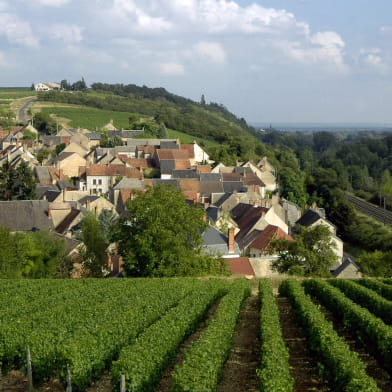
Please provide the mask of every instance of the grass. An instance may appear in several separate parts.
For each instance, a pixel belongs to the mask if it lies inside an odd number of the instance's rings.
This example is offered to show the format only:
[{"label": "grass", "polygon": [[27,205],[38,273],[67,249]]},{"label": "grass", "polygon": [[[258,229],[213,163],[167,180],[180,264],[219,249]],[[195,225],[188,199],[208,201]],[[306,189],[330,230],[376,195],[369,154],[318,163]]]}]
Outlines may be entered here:
[{"label": "grass", "polygon": [[114,125],[117,129],[129,129],[129,119],[130,113],[126,112],[118,112],[85,107],[71,107],[51,106],[49,107],[42,107],[42,112],[53,114],[58,117],[70,119],[70,126],[77,128],[78,127],[91,130],[100,129],[112,120]]},{"label": "grass", "polygon": [[218,146],[218,143],[210,140],[195,137],[182,132],[177,131],[170,129],[168,129],[169,138],[178,138],[182,144],[187,144],[191,143],[195,141],[199,144],[206,147],[211,147]]},{"label": "grass", "polygon": [[30,88],[1,88],[0,86],[0,99],[13,99],[22,98],[30,96],[36,96],[38,92],[30,90]]}]

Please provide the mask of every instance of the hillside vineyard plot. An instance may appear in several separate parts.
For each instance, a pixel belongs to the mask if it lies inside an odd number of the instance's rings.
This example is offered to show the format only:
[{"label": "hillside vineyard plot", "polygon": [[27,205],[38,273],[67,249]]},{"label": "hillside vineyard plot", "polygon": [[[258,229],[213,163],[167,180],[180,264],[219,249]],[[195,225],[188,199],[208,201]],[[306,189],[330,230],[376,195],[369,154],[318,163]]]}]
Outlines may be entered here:
[{"label": "hillside vineyard plot", "polygon": [[[30,352],[34,386],[37,391],[46,391],[52,380],[59,379],[65,392],[67,383],[72,385],[72,391],[119,391],[121,383],[125,392],[162,392],[160,382],[164,373],[171,369],[165,392],[215,391],[226,384],[225,361],[230,356],[239,318],[244,325],[243,303],[252,298],[259,298],[257,323],[260,337],[253,336],[260,358],[253,371],[258,391],[277,392],[313,390],[328,391],[392,391],[391,373],[392,365],[392,328],[382,320],[389,311],[389,300],[382,297],[380,293],[389,293],[388,284],[373,280],[369,285],[365,279],[358,283],[314,280],[302,282],[291,280],[284,281],[280,288],[280,298],[274,297],[269,280],[261,280],[258,284],[258,292],[246,299],[251,294],[249,282],[242,280],[230,281],[218,279],[203,280],[183,278],[178,279],[48,280],[0,280],[0,390],[8,390],[2,381],[16,373],[12,371],[27,372],[26,351]],[[99,387],[103,375],[111,380],[112,387]],[[242,391],[256,391],[245,377]],[[372,308],[367,303],[374,299],[378,305]],[[333,312],[333,323],[328,320],[328,312]],[[243,368],[243,363],[238,362],[238,372]],[[90,387],[97,379],[98,387]],[[358,351],[357,342],[362,348],[362,353]],[[303,337],[294,335],[301,332]]]}]

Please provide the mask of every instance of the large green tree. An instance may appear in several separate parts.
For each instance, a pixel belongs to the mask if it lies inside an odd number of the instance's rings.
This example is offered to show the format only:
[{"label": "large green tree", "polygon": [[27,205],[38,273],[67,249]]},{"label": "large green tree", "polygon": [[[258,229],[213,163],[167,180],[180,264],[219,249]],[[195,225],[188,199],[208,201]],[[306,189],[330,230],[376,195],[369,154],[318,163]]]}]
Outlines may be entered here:
[{"label": "large green tree", "polygon": [[106,272],[108,257],[107,250],[109,242],[101,223],[97,216],[92,212],[88,212],[81,221],[79,238],[83,243],[83,247],[80,252],[82,258],[83,272],[85,276],[98,277],[103,277]]},{"label": "large green tree", "polygon": [[320,225],[310,228],[303,227],[300,234],[295,239],[295,241],[279,240],[274,241],[271,247],[273,251],[278,253],[279,257],[273,264],[273,269],[281,273],[285,273],[305,276],[328,277],[330,268],[334,266],[338,260],[334,250],[336,246],[332,240],[330,230],[325,226]]},{"label": "large green tree", "polygon": [[200,275],[208,273],[215,273],[224,271],[223,261],[204,256],[201,252],[202,239],[201,233],[208,226],[204,221],[204,211],[198,206],[187,204],[181,191],[171,186],[160,185],[143,192],[136,192],[137,197],[128,204],[129,217],[120,221],[118,233],[119,251],[123,258],[125,272],[130,276],[169,276]]},{"label": "large green tree", "polygon": [[35,194],[36,182],[32,171],[26,162],[22,161],[16,169],[7,160],[0,169],[0,200],[27,200],[35,198]]}]

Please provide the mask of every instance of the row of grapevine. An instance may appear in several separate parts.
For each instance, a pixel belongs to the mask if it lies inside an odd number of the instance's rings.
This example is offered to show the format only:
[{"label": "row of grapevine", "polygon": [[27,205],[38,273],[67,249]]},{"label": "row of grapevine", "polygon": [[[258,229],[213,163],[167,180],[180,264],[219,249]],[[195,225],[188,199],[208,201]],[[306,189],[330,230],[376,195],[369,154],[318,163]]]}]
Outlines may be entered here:
[{"label": "row of grapevine", "polygon": [[387,300],[378,294],[374,291],[370,289],[353,282],[353,281],[337,279],[338,280],[329,280],[328,282],[334,286],[339,288],[346,296],[361,306],[366,308],[377,317],[381,318],[384,322],[388,324],[392,324],[392,302]]},{"label": "row of grapevine", "polygon": [[227,284],[214,282],[214,284],[204,288],[203,292],[193,293],[186,297],[174,308],[169,311],[160,319],[143,332],[136,340],[134,344],[128,346],[122,349],[118,360],[113,364],[111,373],[113,386],[118,386],[120,381],[120,376],[125,374],[126,384],[126,388],[128,392],[142,392],[153,391],[169,361],[176,353],[180,344],[189,334],[193,332],[212,304],[218,297],[222,296],[227,289]]},{"label": "row of grapevine", "polygon": [[355,392],[374,392],[379,390],[375,381],[366,374],[364,363],[359,358],[357,354],[351,351],[346,343],[335,331],[332,324],[328,322],[318,308],[307,295],[299,282],[292,280],[286,280],[280,286],[279,290],[281,295],[288,297],[301,321],[307,330],[310,348],[314,351],[318,353],[325,367],[326,375],[336,390]]},{"label": "row of grapevine", "polygon": [[386,299],[392,301],[392,285],[390,285],[386,284],[381,281],[372,279],[360,279],[355,281],[368,288],[373,290],[382,296]]},{"label": "row of grapevine", "polygon": [[242,281],[234,282],[229,292],[221,301],[214,316],[209,323],[197,341],[196,340],[185,353],[185,358],[181,365],[176,367],[173,375],[172,392],[199,391],[216,391],[217,386],[221,376],[224,364],[229,354],[232,344],[235,328],[242,304],[245,298],[250,295],[249,283]]},{"label": "row of grapevine", "polygon": [[366,309],[356,304],[344,295],[340,290],[321,280],[308,280],[303,283],[307,292],[312,294],[322,302],[332,311],[341,317],[345,326],[354,329],[361,338],[364,343],[372,350],[376,350],[383,360],[385,364],[386,368],[392,368],[392,328],[371,313]]},{"label": "row of grapevine", "polygon": [[[139,280],[93,281],[85,285],[77,285],[79,292],[73,290],[63,292],[63,299],[55,295],[35,301],[34,306],[21,302],[17,311],[13,310],[10,317],[4,316],[1,321],[0,338],[0,361],[10,368],[20,366],[28,346],[32,355],[33,374],[37,380],[43,380],[57,373],[64,381],[67,366],[70,367],[73,386],[73,390],[83,390],[95,378],[99,377],[103,370],[118,353],[123,346],[127,345],[166,311],[177,304],[184,296],[194,291],[202,291],[207,283],[200,281],[187,279],[175,280],[164,279],[160,280]],[[24,308],[29,308],[29,313],[24,312]]]},{"label": "row of grapevine", "polygon": [[271,284],[269,280],[264,279],[259,281],[260,317],[260,322],[261,358],[260,367],[258,371],[258,375],[260,383],[260,390],[267,392],[293,391],[294,381],[290,374],[289,361],[289,352],[285,345],[282,335],[279,318],[279,312],[276,301],[273,294]]}]

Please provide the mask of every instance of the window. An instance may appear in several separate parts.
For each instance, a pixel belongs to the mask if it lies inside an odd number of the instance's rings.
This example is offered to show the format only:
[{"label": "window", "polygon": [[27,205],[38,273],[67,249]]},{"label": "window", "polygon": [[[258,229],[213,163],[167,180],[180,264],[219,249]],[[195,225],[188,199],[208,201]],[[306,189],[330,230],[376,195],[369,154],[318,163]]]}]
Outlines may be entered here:
[{"label": "window", "polygon": [[98,179],[98,185],[102,185],[102,179]]},{"label": "window", "polygon": [[102,193],[102,188],[98,188],[98,193]]},{"label": "window", "polygon": [[96,185],[96,179],[93,179],[93,185]]}]

